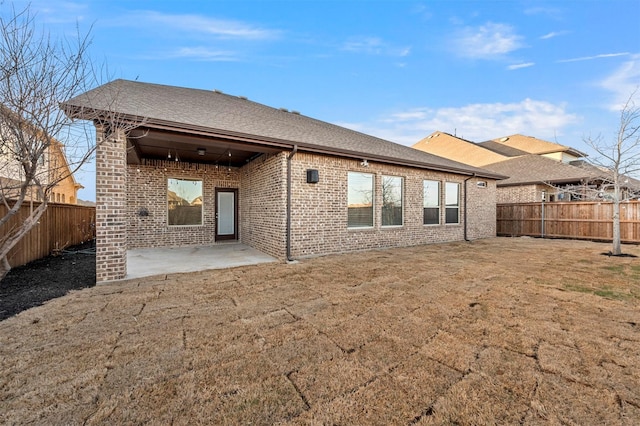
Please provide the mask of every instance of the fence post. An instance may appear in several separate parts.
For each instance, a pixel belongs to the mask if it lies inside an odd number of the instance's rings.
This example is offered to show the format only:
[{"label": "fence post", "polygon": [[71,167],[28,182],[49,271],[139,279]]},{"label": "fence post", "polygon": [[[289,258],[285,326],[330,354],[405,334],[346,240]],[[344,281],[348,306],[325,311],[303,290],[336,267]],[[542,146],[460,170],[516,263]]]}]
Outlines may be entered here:
[{"label": "fence post", "polygon": [[546,191],[542,190],[541,209],[541,237],[544,238],[545,232],[545,207]]}]

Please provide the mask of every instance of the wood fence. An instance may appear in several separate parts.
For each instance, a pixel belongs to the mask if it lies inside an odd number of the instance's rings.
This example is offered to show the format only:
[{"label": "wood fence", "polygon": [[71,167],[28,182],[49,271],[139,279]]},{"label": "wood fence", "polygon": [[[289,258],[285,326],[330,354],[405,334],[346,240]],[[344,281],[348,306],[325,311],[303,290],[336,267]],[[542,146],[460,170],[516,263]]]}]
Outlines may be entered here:
[{"label": "wood fence", "polygon": [[[8,257],[11,267],[23,265],[31,261],[45,257],[57,251],[95,238],[95,207],[90,207],[65,204],[49,204],[38,222],[10,252]],[[0,239],[10,230],[22,223],[32,208],[35,209],[39,203],[25,202],[20,211],[15,215],[4,225],[0,229]],[[5,205],[0,205],[0,217],[4,216],[7,211]]]},{"label": "wood fence", "polygon": [[[602,241],[612,241],[612,230],[613,202],[558,202],[544,203],[497,204],[497,235],[502,236],[527,236],[557,238],[584,239]],[[636,201],[622,202],[620,206],[621,241],[628,243],[640,243],[640,202]]]}]

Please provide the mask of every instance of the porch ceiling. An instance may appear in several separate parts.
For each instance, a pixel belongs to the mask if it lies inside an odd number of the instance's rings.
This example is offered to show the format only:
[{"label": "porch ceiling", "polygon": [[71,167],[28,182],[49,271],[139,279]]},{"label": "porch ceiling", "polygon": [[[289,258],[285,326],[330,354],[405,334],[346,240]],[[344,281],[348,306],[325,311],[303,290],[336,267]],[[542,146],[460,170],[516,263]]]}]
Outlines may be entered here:
[{"label": "porch ceiling", "polygon": [[149,159],[168,160],[170,155],[172,160],[178,159],[185,162],[215,164],[234,167],[241,167],[253,158],[263,153],[276,153],[282,149],[230,139],[217,138],[146,128],[137,128],[130,133],[128,141],[127,163],[132,164],[138,164],[143,159]]}]

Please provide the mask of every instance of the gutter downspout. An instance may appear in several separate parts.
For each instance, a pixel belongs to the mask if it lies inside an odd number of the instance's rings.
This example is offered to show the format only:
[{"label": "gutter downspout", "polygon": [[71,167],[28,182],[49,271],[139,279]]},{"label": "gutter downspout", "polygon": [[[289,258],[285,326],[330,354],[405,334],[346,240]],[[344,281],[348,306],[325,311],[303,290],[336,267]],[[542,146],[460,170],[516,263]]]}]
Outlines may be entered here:
[{"label": "gutter downspout", "polygon": [[473,173],[472,176],[471,176],[464,180],[464,235],[464,240],[468,242],[469,241],[468,236],[468,214],[467,216],[468,209],[467,205],[468,195],[467,197],[468,190],[467,186],[469,180],[475,178],[477,173]]},{"label": "gutter downspout", "polygon": [[292,261],[294,260],[291,255],[291,216],[292,194],[292,169],[291,165],[292,159],[297,152],[298,146],[294,144],[292,152],[287,156],[287,203],[286,214],[287,218],[286,231],[286,257],[287,261]]}]

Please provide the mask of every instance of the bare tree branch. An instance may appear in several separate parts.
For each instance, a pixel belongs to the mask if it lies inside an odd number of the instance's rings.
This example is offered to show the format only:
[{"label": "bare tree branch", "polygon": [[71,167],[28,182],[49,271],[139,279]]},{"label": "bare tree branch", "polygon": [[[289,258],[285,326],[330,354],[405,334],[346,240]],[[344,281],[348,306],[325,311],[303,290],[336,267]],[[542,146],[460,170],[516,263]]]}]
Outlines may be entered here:
[{"label": "bare tree branch", "polygon": [[[91,43],[89,33],[83,34],[77,26],[74,38],[55,38],[39,25],[29,6],[17,11],[14,6],[0,3],[0,118],[0,202],[6,212],[0,219],[0,279],[8,272],[9,264],[7,257],[10,251],[33,226],[46,209],[51,195],[57,184],[70,177],[92,158],[96,149],[93,124],[101,124],[107,129],[128,131],[145,121],[139,118],[132,119],[104,109],[92,112],[84,111],[83,120],[75,120],[76,116],[61,108],[62,104],[96,86],[99,80],[88,50]],[[10,225],[23,204],[32,201],[40,202],[19,225]]]}]

